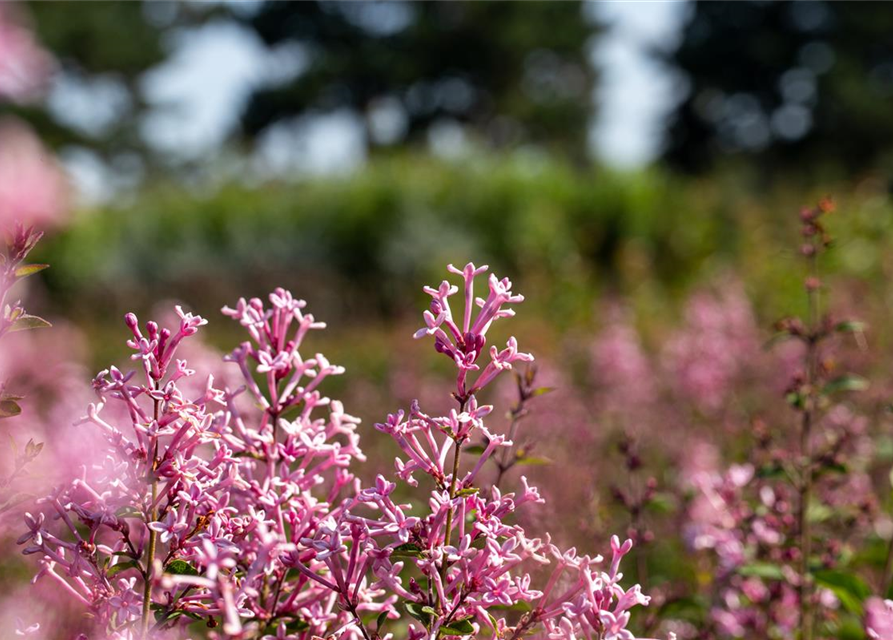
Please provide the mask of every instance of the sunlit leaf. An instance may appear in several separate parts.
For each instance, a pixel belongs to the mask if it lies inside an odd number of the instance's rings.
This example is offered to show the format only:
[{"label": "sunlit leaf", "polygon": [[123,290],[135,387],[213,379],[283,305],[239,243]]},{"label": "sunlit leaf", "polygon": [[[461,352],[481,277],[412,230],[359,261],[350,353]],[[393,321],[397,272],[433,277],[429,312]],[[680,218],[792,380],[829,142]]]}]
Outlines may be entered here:
[{"label": "sunlit leaf", "polygon": [[543,457],[525,457],[518,458],[514,463],[518,465],[537,466],[546,465],[553,463],[551,459]]},{"label": "sunlit leaf", "polygon": [[455,620],[441,628],[441,635],[468,635],[474,633],[475,629],[471,621],[471,617],[459,620]]},{"label": "sunlit leaf", "polygon": [[823,394],[831,394],[846,391],[859,391],[867,389],[869,385],[868,380],[860,376],[853,374],[846,374],[831,380],[825,384],[822,390]]},{"label": "sunlit leaf", "polygon": [[115,576],[124,571],[132,569],[137,569],[140,567],[136,561],[127,561],[125,562],[121,562],[111,567],[107,570],[107,574],[110,578]]},{"label": "sunlit leaf", "polygon": [[29,264],[20,266],[15,271],[15,276],[18,278],[24,278],[39,272],[51,266],[47,264]]},{"label": "sunlit leaf", "polygon": [[16,401],[7,399],[8,400],[0,400],[0,419],[7,418],[19,415],[21,412],[21,408]]},{"label": "sunlit leaf", "polygon": [[426,628],[430,626],[432,620],[431,607],[412,602],[408,602],[403,606],[409,614],[414,618],[420,621]]},{"label": "sunlit leaf", "polygon": [[405,543],[398,546],[391,551],[391,558],[410,557],[422,557],[422,550],[418,545],[411,543]]},{"label": "sunlit leaf", "polygon": [[862,602],[871,595],[871,589],[862,579],[853,574],[838,570],[822,569],[813,573],[816,584],[831,590],[847,610],[856,615],[862,615],[863,611]]},{"label": "sunlit leaf", "polygon": [[8,330],[12,332],[27,330],[42,328],[47,328],[52,326],[50,323],[42,318],[32,315],[24,314],[17,317]]},{"label": "sunlit leaf", "polygon": [[766,562],[753,562],[739,568],[737,572],[742,576],[751,577],[756,577],[775,580],[782,580],[784,577],[781,567],[778,565]]},{"label": "sunlit leaf", "polygon": [[170,562],[165,568],[166,572],[171,574],[196,576],[200,574],[195,568],[186,561],[177,559]]}]

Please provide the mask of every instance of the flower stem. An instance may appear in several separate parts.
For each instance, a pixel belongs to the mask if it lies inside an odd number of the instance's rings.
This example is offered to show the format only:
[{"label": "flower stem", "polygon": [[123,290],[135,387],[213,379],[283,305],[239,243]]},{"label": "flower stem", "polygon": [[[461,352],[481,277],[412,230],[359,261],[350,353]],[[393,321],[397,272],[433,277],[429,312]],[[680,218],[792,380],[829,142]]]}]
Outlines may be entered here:
[{"label": "flower stem", "polygon": [[[803,408],[800,431],[801,479],[799,490],[799,512],[800,548],[801,554],[799,572],[800,636],[801,640],[809,640],[813,638],[811,600],[812,593],[810,569],[809,564],[812,551],[812,537],[808,511],[812,495],[813,473],[813,464],[811,446],[811,438],[816,400],[815,386],[817,382],[819,316],[818,290],[813,286],[809,286],[808,293],[809,333],[805,358],[805,373],[806,395]],[[817,283],[817,265],[816,252],[810,258],[810,279]]]},{"label": "flower stem", "polygon": [[[455,498],[458,472],[461,452],[461,443],[456,440],[451,481],[449,491],[449,497],[451,501]],[[453,510],[451,506],[447,514],[446,523],[446,529],[444,545],[449,546],[451,542],[451,538],[453,523]]]},{"label": "flower stem", "polygon": [[[452,471],[449,492],[449,499],[451,503],[456,496],[457,479],[461,453],[461,447],[462,443],[459,439],[454,439],[455,446]],[[450,504],[446,519],[445,528],[444,546],[450,546],[453,524],[453,511],[452,504]],[[447,566],[446,559],[444,558],[440,567],[441,579],[445,580],[446,576]],[[464,412],[466,401],[460,401],[460,413]]]},{"label": "flower stem", "polygon": [[[149,528],[149,534],[146,565],[145,569],[141,623],[142,638],[149,638],[149,625],[153,571],[157,541],[157,532]],[[157,438],[151,456],[150,470],[151,478],[151,494],[150,511],[147,517],[147,525],[157,519],[157,480],[155,474],[157,462]],[[154,419],[157,423],[159,416],[160,401],[156,399],[154,403]],[[154,381],[153,388],[158,389],[158,382]]]}]

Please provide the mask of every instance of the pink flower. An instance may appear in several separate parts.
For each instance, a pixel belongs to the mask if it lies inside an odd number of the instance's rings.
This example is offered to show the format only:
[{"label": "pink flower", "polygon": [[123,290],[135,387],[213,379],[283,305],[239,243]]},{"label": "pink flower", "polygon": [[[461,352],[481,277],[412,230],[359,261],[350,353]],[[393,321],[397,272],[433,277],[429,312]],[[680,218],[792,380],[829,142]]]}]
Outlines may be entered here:
[{"label": "pink flower", "polygon": [[181,522],[175,508],[170,508],[167,513],[164,520],[149,523],[148,527],[156,532],[160,533],[160,539],[163,544],[173,543],[177,543],[179,538],[179,533],[189,528],[185,522]]},{"label": "pink flower", "polygon": [[865,627],[868,637],[874,640],[888,640],[893,638],[893,600],[882,600],[877,597],[872,597],[865,601]]},{"label": "pink flower", "polygon": [[[37,225],[44,228],[60,224],[68,208],[68,188],[61,170],[51,155],[46,152],[31,131],[21,124],[8,120],[0,123],[0,224],[9,225],[16,221],[29,225]],[[0,24],[0,66],[2,66],[2,24]],[[2,6],[0,6],[0,20],[2,20]]]},{"label": "pink flower", "polygon": [[21,16],[16,16],[8,4],[2,4],[0,8],[0,98],[6,97],[18,101],[28,101],[36,97],[38,90],[43,84],[52,69],[53,61],[49,54],[39,46],[31,32],[16,19]]}]

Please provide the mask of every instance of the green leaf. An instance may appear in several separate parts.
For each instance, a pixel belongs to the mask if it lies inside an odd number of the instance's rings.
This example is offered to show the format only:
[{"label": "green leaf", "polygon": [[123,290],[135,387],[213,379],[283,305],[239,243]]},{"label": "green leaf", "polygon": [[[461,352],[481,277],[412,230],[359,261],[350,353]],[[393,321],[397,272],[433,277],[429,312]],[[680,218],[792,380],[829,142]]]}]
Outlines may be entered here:
[{"label": "green leaf", "polygon": [[498,637],[498,632],[496,631],[498,628],[498,621],[490,612],[485,609],[485,612],[490,622],[493,629],[496,633],[496,637]]},{"label": "green leaf", "polygon": [[675,501],[672,495],[667,493],[657,493],[649,500],[645,506],[648,509],[657,513],[668,513],[673,511],[675,505]]},{"label": "green leaf", "polygon": [[766,562],[755,562],[739,567],[737,574],[747,577],[756,577],[774,580],[782,580],[784,577],[781,567],[778,565]]},{"label": "green leaf", "polygon": [[862,616],[863,612],[862,602],[871,595],[871,590],[865,582],[857,576],[840,570],[823,569],[812,573],[817,584],[831,590],[840,601],[844,608],[856,615]]},{"label": "green leaf", "polygon": [[186,561],[177,559],[170,562],[165,569],[166,572],[171,574],[196,576],[200,573]]},{"label": "green leaf", "polygon": [[475,495],[481,490],[477,487],[467,487],[458,491],[456,494],[457,497],[463,497]]},{"label": "green leaf", "polygon": [[7,399],[8,400],[0,400],[0,419],[12,417],[19,415],[22,411],[21,408],[16,401]]},{"label": "green leaf", "polygon": [[421,557],[423,553],[421,548],[417,545],[413,543],[406,543],[398,546],[392,550],[391,555],[392,558],[397,557]]},{"label": "green leaf", "polygon": [[49,322],[37,316],[24,314],[16,318],[10,326],[9,331],[12,332],[35,329],[42,328],[47,328],[52,326]]},{"label": "green leaf", "polygon": [[866,325],[863,321],[852,320],[842,321],[835,325],[834,330],[837,332],[843,332],[860,333],[864,332]]},{"label": "green leaf", "polygon": [[455,620],[449,623],[449,625],[442,627],[440,631],[442,635],[468,635],[474,633],[475,629],[471,622],[471,618],[463,618],[465,619]]},{"label": "green leaf", "polygon": [[469,445],[463,449],[463,452],[470,454],[481,454],[485,451],[485,447],[482,445]]},{"label": "green leaf", "polygon": [[388,611],[386,610],[381,612],[376,621],[376,632],[380,637],[383,627],[384,623],[387,621]]},{"label": "green leaf", "polygon": [[39,272],[51,266],[47,264],[29,264],[19,266],[15,271],[16,278],[24,278]]},{"label": "green leaf", "polygon": [[536,466],[547,465],[551,464],[552,460],[548,458],[542,457],[521,457],[516,460],[514,464],[521,465]]},{"label": "green leaf", "polygon": [[172,611],[165,611],[164,608],[156,608],[154,604],[151,608],[155,609],[155,617],[156,623],[172,621],[181,617],[188,617],[197,620],[204,620],[203,617],[196,613],[185,611],[181,609],[176,609]]},{"label": "green leaf", "polygon": [[432,616],[429,610],[433,612],[433,609],[429,606],[424,606],[418,603],[408,602],[404,606],[405,610],[413,617],[421,622],[427,629],[430,625],[432,620]]},{"label": "green leaf", "polygon": [[869,385],[869,381],[860,376],[853,374],[845,374],[826,383],[822,389],[822,393],[828,395],[838,392],[847,391],[859,391],[867,389]]},{"label": "green leaf", "polygon": [[499,604],[488,608],[496,610],[513,611],[525,613],[531,611],[532,607],[530,603],[526,601],[522,600],[510,605],[503,605]]},{"label": "green leaf", "polygon": [[809,504],[807,511],[807,517],[810,522],[822,522],[828,519],[834,515],[834,510],[828,506],[820,503],[814,502]]},{"label": "green leaf", "polygon": [[709,604],[703,600],[700,596],[688,596],[669,599],[660,607],[658,614],[662,619],[681,619],[696,623],[702,622],[706,611],[709,609]]},{"label": "green leaf", "polygon": [[540,387],[532,391],[531,397],[536,397],[550,393],[557,389],[554,387]]},{"label": "green leaf", "polygon": [[842,463],[836,462],[831,462],[823,465],[817,472],[815,475],[818,476],[824,475],[830,473],[835,473],[844,475],[848,473],[848,469],[847,465]]},{"label": "green leaf", "polygon": [[288,631],[299,632],[304,631],[310,628],[310,624],[302,618],[296,618],[296,619],[286,624],[286,628]]},{"label": "green leaf", "polygon": [[785,398],[788,403],[795,408],[800,409],[804,408],[805,402],[805,398],[802,393],[794,392],[790,392],[786,394]]},{"label": "green leaf", "polygon": [[776,478],[785,476],[785,472],[783,467],[777,464],[766,464],[759,468],[756,473],[756,477],[762,479]]},{"label": "green leaf", "polygon": [[139,564],[135,561],[129,561],[125,562],[120,562],[109,568],[106,575],[110,578],[124,571],[132,569],[140,569]]},{"label": "green leaf", "polygon": [[143,513],[139,510],[132,506],[126,506],[119,508],[116,512],[116,516],[120,518],[143,518]]}]

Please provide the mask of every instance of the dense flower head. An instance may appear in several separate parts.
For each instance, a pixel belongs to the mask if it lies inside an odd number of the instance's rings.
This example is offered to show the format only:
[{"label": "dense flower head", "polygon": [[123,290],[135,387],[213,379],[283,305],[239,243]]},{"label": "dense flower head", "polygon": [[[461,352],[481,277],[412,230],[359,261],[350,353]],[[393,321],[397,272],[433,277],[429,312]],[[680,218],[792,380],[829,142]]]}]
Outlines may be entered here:
[{"label": "dense flower head", "polygon": [[[183,341],[193,337],[207,321],[177,307],[177,324],[169,329],[152,322],[141,325],[133,313],[124,318],[132,337],[128,342],[141,372],[125,372],[113,366],[97,375],[92,386],[100,401],[90,406],[81,423],[97,426],[108,444],[105,458],[81,470],[77,478],[40,501],[41,512],[26,515],[27,532],[18,539],[26,554],[40,557],[39,578],[50,578],[91,611],[96,631],[114,637],[143,637],[140,623],[145,611],[154,609],[152,626],[159,632],[195,618],[220,619],[224,635],[239,636],[244,626],[258,627],[265,611],[259,584],[274,576],[282,582],[294,544],[328,514],[328,501],[352,483],[347,469],[352,459],[361,456],[354,431],[357,421],[315,389],[325,376],[341,372],[320,356],[304,362],[298,352],[307,329],[320,326],[300,312],[304,304],[280,289],[271,295],[272,310],[255,301],[240,304],[256,313],[247,329],[255,341],[242,344],[230,358],[246,373],[243,387],[217,389],[211,376],[196,397],[184,395],[178,384],[197,374],[175,355]],[[331,614],[325,595],[314,602],[312,592],[299,601],[321,619]],[[286,362],[285,367],[263,369],[263,355]],[[267,374],[267,394],[255,383],[255,372]],[[238,402],[246,389],[257,397],[250,403]],[[282,605],[281,615],[294,614],[295,607]],[[320,409],[327,409],[328,417],[315,416]]]},{"label": "dense flower head", "polygon": [[[430,309],[422,313],[426,326],[415,332],[415,339],[434,335],[436,350],[452,359],[458,368],[456,398],[466,399],[490,383],[502,371],[511,369],[514,362],[529,362],[534,359],[532,355],[518,351],[517,342],[514,337],[509,339],[505,349],[501,350],[494,346],[489,349],[490,361],[469,388],[467,377],[469,372],[481,370],[477,362],[484,352],[487,332],[495,320],[514,316],[515,311],[505,305],[523,302],[524,296],[511,292],[512,282],[507,278],[499,279],[491,273],[488,280],[489,293],[486,299],[474,296],[474,279],[488,270],[488,266],[477,267],[469,262],[462,270],[450,265],[447,270],[462,277],[464,282],[464,305],[461,326],[454,317],[448,298],[459,292],[459,288],[445,280],[436,288],[426,286],[423,291],[432,297]],[[480,307],[479,313],[473,318],[474,306]]]},{"label": "dense flower head", "polygon": [[[309,331],[325,326],[304,311],[306,304],[279,288],[267,300],[242,300],[222,312],[242,325],[250,337],[225,357],[243,374],[238,388],[217,388],[212,376],[193,394],[184,393],[181,383],[199,374],[177,357],[180,345],[194,336],[207,321],[178,307],[175,326],[167,328],[126,315],[136,372],[111,367],[97,375],[92,386],[98,398],[81,422],[96,427],[107,442],[103,458],[82,468],[69,483],[58,486],[27,514],[19,543],[40,561],[36,579],[51,580],[90,612],[93,636],[115,638],[184,637],[188,623],[202,619],[216,638],[309,638],[335,636],[350,640],[394,637],[386,628],[399,618],[408,638],[500,636],[571,640],[579,637],[630,640],[630,609],[650,602],[638,585],[622,588],[621,562],[633,543],[612,538],[610,560],[558,548],[549,538],[531,537],[514,519],[515,512],[543,503],[539,491],[523,477],[515,490],[483,485],[485,467],[511,440],[484,424],[494,408],[479,404],[474,394],[488,379],[520,358],[513,338],[504,352],[495,350],[479,381],[453,395],[459,406],[443,415],[428,415],[416,401],[375,427],[395,440],[405,456],[397,460],[393,479],[380,474],[372,485],[363,488],[350,472],[351,464],[364,459],[358,445],[357,420],[320,392],[324,379],[344,372],[320,354],[304,358],[301,347]],[[461,332],[456,324],[439,350],[453,349],[461,372],[479,356],[491,321],[511,314],[501,306],[522,299],[510,293],[510,282],[491,278],[491,293],[475,320],[467,306]],[[471,280],[483,270],[470,265],[464,271],[467,301],[472,301]],[[441,326],[449,313],[445,297],[434,296]],[[486,440],[482,452],[469,447],[474,435]],[[548,577],[541,587],[533,579],[540,574]]]}]

